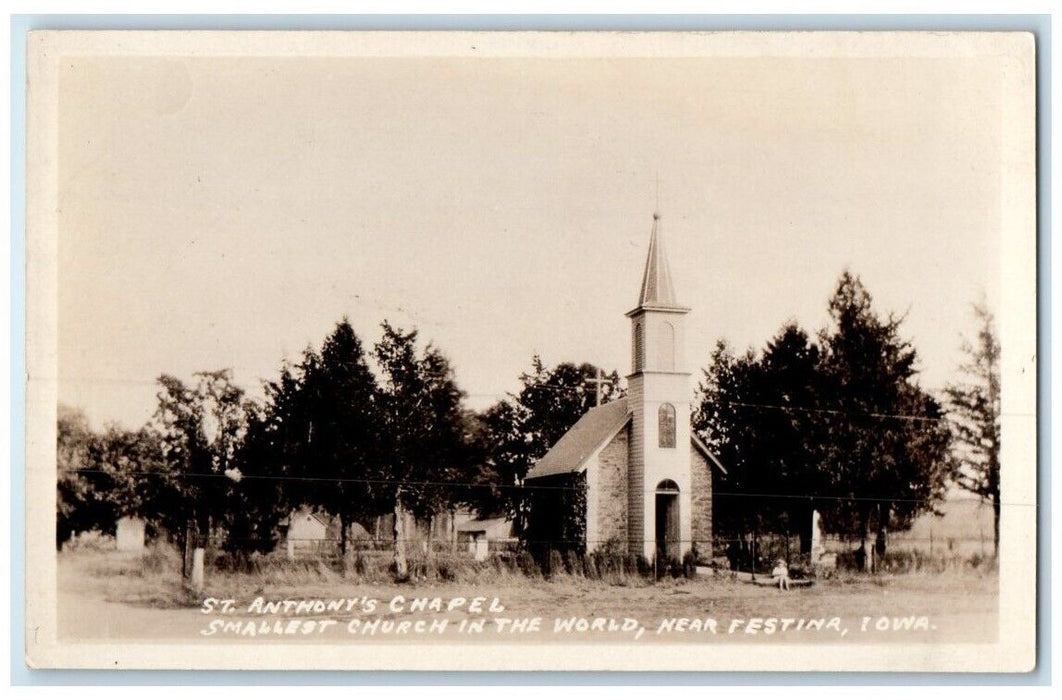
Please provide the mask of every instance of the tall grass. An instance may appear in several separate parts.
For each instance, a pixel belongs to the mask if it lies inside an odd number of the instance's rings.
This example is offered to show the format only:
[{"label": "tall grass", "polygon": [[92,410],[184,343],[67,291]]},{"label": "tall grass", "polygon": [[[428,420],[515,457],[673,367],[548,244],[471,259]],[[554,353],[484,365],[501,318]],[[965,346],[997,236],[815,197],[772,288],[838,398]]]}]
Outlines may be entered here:
[{"label": "tall grass", "polygon": [[653,562],[624,552],[604,551],[587,553],[552,550],[538,559],[526,550],[494,552],[482,561],[476,561],[466,553],[438,552],[407,555],[408,576],[400,582],[397,578],[389,551],[360,550],[343,557],[318,557],[291,561],[279,553],[241,557],[222,555],[207,558],[210,571],[230,583],[238,583],[240,579],[252,579],[264,585],[297,585],[344,582],[354,584],[430,583],[504,584],[532,580],[577,579],[623,585],[649,581],[658,576],[691,577],[695,569],[693,559]]},{"label": "tall grass", "polygon": [[[901,549],[893,548],[888,550],[883,558],[877,562],[876,570],[883,573],[898,574],[920,573],[939,574],[971,570],[977,572],[995,572],[999,565],[996,557],[983,555],[978,552],[963,554],[947,551],[931,553],[920,549]],[[858,570],[855,552],[847,551],[837,554],[837,565],[839,570],[854,572]]]},{"label": "tall grass", "polygon": [[[599,551],[589,553],[550,551],[536,558],[528,551],[495,552],[482,561],[476,561],[466,552],[437,552],[409,557],[410,575],[403,583],[395,580],[390,551],[359,550],[342,557],[290,560],[282,553],[236,557],[220,554],[208,557],[204,591],[198,594],[190,591],[181,575],[182,557],[174,547],[158,543],[138,557],[116,552],[72,551],[61,554],[72,562],[66,570],[77,576],[81,590],[95,589],[107,600],[157,608],[197,607],[205,597],[248,599],[255,596],[280,597],[338,596],[356,593],[358,587],[375,588],[409,584],[428,587],[455,584],[479,586],[518,587],[533,581],[575,585],[584,590],[592,581],[604,586],[648,588],[661,578],[677,579],[695,574],[694,558],[655,562],[621,551]],[[876,574],[854,572],[854,556],[840,557],[837,584],[884,585],[901,577],[927,590],[961,584],[966,587],[991,586],[997,566],[993,558],[898,550],[890,552]]]}]

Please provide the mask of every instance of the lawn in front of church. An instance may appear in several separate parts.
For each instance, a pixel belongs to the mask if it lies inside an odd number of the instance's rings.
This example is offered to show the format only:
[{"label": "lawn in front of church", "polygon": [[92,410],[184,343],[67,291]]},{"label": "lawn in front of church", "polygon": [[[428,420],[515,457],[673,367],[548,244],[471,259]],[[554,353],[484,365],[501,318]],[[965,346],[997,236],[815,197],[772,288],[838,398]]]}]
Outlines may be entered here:
[{"label": "lawn in front of church", "polygon": [[[290,636],[275,636],[275,622],[335,620],[330,626],[297,639],[306,642],[372,640],[379,643],[414,642],[438,635],[449,643],[550,642],[786,643],[887,642],[992,642],[997,638],[999,580],[993,568],[958,568],[935,574],[922,572],[898,575],[840,575],[788,592],[735,580],[727,576],[664,580],[653,583],[636,579],[623,586],[565,576],[547,580],[508,576],[492,582],[359,583],[326,568],[308,568],[300,575],[209,574],[202,599],[184,593],[178,571],[142,566],[143,558],[108,550],[65,551],[58,555],[58,606],[60,635],[85,641],[157,639],[211,642],[292,641]],[[343,611],[264,614],[250,611],[256,602],[343,601]],[[203,598],[232,599],[232,615],[204,612]],[[254,636],[245,627],[209,630],[213,620],[256,625]],[[417,632],[415,623],[446,619],[445,629]]]}]

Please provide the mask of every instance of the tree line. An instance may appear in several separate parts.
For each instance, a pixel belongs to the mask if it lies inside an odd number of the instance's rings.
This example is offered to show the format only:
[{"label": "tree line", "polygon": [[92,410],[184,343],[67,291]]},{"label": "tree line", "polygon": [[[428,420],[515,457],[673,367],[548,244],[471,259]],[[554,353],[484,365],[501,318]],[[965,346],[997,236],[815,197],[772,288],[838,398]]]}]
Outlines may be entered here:
[{"label": "tree line", "polygon": [[[598,371],[595,366],[564,363],[549,369],[535,356],[520,392],[479,413],[466,409],[449,360],[434,346],[419,347],[417,330],[405,331],[383,322],[381,339],[367,350],[346,318],[337,324],[318,350],[308,347],[297,362],[284,364],[277,379],[264,384],[264,400],[253,401],[233,382],[230,370],[197,373],[190,384],[170,375],[159,376],[156,411],[148,424],[133,432],[112,425],[95,434],[80,410],[59,406],[57,547],[79,531],[114,532],[116,520],[124,516],[144,517],[153,533],[166,533],[183,546],[186,538],[220,538],[223,548],[234,553],[269,552],[276,546],[282,521],[296,508],[309,507],[339,520],[340,550],[346,553],[352,524],[370,525],[378,516],[394,514],[395,570],[405,569],[403,513],[422,519],[463,506],[485,514],[519,518],[523,508],[516,489],[531,466],[595,400],[581,379]],[[607,400],[618,393],[619,377],[614,371],[604,395]]]},{"label": "tree line", "polygon": [[830,323],[813,335],[792,322],[786,323],[762,349],[737,354],[722,341],[715,349],[699,389],[701,400],[693,420],[695,428],[732,472],[713,500],[716,525],[729,533],[771,533],[800,536],[803,551],[810,551],[811,513],[819,510],[826,531],[859,540],[864,563],[870,538],[879,557],[885,554],[889,532],[908,529],[917,516],[935,510],[953,483],[993,503],[998,547],[999,479],[998,345],[991,316],[983,304],[974,307],[979,323],[979,344],[962,346],[970,361],[959,368],[968,381],[950,386],[937,398],[918,384],[918,352],[900,333],[902,317],[876,314],[870,294],[859,278],[845,271],[828,303]]},{"label": "tree line", "polygon": [[[296,508],[309,507],[338,519],[343,553],[351,525],[406,512],[422,519],[460,507],[512,519],[519,534],[527,528],[528,505],[522,480],[532,466],[597,400],[610,401],[623,395],[618,371],[603,372],[589,363],[546,366],[536,355],[518,390],[481,412],[468,410],[448,358],[436,346],[420,344],[418,334],[382,322],[380,339],[368,348],[343,318],[317,349],[310,347],[265,385],[263,400],[250,400],[226,370],[197,373],[189,383],[168,375],[159,376],[156,412],[147,425],[133,431],[111,426],[94,433],[80,411],[60,406],[58,418],[58,499],[57,546],[82,530],[113,531],[118,517],[141,516],[151,529],[177,539],[216,536],[231,553],[269,552],[276,546],[281,522]],[[875,541],[883,549],[888,531],[906,528],[917,515],[933,508],[953,480],[998,505],[998,346],[988,313],[981,307],[982,333],[976,346],[967,346],[969,382],[951,387],[938,399],[917,384],[917,353],[900,335],[901,318],[875,315],[869,294],[857,277],[844,273],[829,303],[831,325],[812,335],[790,322],[761,350],[737,354],[723,342],[715,348],[698,390],[693,427],[727,466],[728,476],[715,486],[717,531],[801,533],[814,508],[832,531]],[[405,572],[403,518],[393,518],[395,572]],[[587,380],[601,372],[606,382],[600,393]]]}]

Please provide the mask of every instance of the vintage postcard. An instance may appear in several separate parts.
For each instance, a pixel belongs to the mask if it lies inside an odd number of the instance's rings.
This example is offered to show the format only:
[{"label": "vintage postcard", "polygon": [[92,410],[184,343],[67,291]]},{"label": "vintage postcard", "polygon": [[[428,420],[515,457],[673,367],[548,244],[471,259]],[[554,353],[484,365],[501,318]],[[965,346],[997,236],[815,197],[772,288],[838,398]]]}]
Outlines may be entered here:
[{"label": "vintage postcard", "polygon": [[1036,301],[1035,42],[1029,33],[46,32],[28,36],[27,663],[34,668],[580,670],[1029,671],[1036,663]]}]

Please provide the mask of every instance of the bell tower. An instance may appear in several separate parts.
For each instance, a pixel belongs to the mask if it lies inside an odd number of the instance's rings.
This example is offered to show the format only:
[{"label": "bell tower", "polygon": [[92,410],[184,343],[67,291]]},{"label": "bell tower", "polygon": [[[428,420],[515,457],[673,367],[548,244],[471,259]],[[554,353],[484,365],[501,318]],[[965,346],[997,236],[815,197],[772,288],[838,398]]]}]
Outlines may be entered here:
[{"label": "bell tower", "polygon": [[692,399],[691,374],[687,369],[685,353],[685,319],[690,309],[677,303],[662,236],[660,215],[654,213],[648,253],[637,306],[626,314],[632,321],[632,370],[628,376],[629,406],[633,415],[628,464],[628,527],[630,552],[652,559],[656,555],[679,558],[691,548],[691,453],[690,415]]}]

